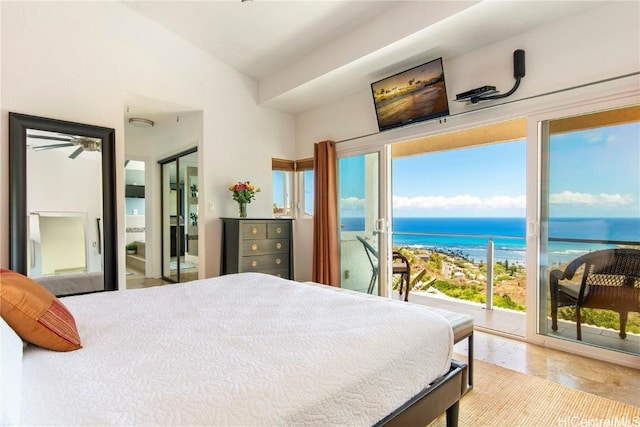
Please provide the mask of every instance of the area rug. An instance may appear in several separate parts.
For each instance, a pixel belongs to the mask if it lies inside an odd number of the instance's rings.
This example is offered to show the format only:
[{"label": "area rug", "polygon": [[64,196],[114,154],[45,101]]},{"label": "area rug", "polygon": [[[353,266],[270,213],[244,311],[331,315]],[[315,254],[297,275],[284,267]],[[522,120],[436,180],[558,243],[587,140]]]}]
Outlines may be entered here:
[{"label": "area rug", "polygon": [[[640,425],[640,408],[569,388],[548,380],[514,371],[476,360],[474,364],[474,387],[460,402],[459,427],[483,427],[502,426],[515,427],[519,426],[528,427],[552,426],[556,427],[607,426],[628,427]],[[441,416],[428,427],[446,427],[445,417]]]},{"label": "area rug", "polygon": [[[195,265],[190,263],[184,262],[180,262],[180,269],[186,269],[198,267]],[[169,266],[171,270],[176,270],[177,268],[177,262],[175,261],[170,261],[170,265]]]}]

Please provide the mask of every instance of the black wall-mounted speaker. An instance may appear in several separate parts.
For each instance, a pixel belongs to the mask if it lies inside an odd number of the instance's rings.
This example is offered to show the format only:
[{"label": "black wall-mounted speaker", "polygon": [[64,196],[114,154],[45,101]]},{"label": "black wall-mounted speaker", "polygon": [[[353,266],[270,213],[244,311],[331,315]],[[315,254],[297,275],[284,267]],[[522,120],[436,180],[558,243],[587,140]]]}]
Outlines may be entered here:
[{"label": "black wall-mounted speaker", "polygon": [[525,76],[525,50],[519,49],[514,51],[513,55],[514,65],[514,78],[521,78]]}]

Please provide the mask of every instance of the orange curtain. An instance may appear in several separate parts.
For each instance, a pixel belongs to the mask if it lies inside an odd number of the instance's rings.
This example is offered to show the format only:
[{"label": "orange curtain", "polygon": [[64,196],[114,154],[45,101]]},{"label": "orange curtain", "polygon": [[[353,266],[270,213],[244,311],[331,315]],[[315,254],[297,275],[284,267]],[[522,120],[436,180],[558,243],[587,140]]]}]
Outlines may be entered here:
[{"label": "orange curtain", "polygon": [[313,230],[313,258],[312,281],[339,287],[340,283],[339,249],[338,238],[337,207],[336,162],[336,156],[335,141],[323,141],[315,144],[314,149],[314,168],[315,182]]}]

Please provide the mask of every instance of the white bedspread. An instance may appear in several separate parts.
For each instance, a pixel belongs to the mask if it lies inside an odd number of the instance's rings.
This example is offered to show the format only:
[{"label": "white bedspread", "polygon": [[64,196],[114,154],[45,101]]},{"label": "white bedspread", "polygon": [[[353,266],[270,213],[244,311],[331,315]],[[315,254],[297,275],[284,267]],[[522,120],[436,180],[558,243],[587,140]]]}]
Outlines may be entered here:
[{"label": "white bedspread", "polygon": [[254,273],[246,273],[152,288],[67,297],[62,300],[75,317],[83,344],[83,349],[61,354],[28,345],[24,355],[22,425],[370,425],[380,420],[449,369],[453,337],[448,321],[424,308],[407,303],[328,290],[321,286],[299,283]]}]

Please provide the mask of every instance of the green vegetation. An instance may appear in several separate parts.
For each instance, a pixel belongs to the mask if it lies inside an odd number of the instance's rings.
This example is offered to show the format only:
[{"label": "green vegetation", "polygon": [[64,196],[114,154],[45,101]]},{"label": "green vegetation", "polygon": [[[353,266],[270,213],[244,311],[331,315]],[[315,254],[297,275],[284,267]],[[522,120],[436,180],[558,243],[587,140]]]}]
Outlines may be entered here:
[{"label": "green vegetation", "polygon": [[[463,254],[455,252],[428,250],[413,250],[406,248],[394,248],[409,259],[412,267],[411,288],[415,290],[427,290],[430,286],[449,297],[481,304],[486,304],[485,292],[487,264],[483,262],[474,262]],[[500,308],[525,312],[526,280],[526,271],[525,266],[505,260],[494,263],[494,288],[493,305]],[[610,310],[582,309],[582,323],[619,331],[619,314]],[[629,313],[626,329],[628,333],[640,334],[640,313]],[[559,319],[576,322],[576,307],[563,307],[558,310]]]},{"label": "green vegetation", "polygon": [[[581,311],[581,319],[582,323],[611,329],[615,330],[619,330],[619,317],[618,313],[612,311],[584,308]],[[626,329],[626,333],[631,333],[640,334],[640,315],[633,313],[629,313]],[[563,307],[558,309],[558,318],[561,319],[574,322],[576,321],[576,311],[575,307]]]},{"label": "green vegetation", "polygon": [[437,252],[433,251],[430,255],[428,260],[427,263],[428,268],[432,270],[439,271],[442,269],[442,255]]},{"label": "green vegetation", "polygon": [[[441,292],[450,297],[483,304],[486,302],[484,286],[472,285],[459,285],[453,284],[447,281],[437,280],[432,286]],[[501,295],[494,294],[494,306],[502,308],[520,311],[525,311],[525,306],[515,302],[507,294]]]},{"label": "green vegetation", "polygon": [[502,295],[494,295],[494,306],[507,309],[525,312],[526,311],[525,306],[516,302],[511,299],[509,295],[506,294]]},{"label": "green vegetation", "polygon": [[455,298],[485,304],[485,298],[484,289],[476,285],[459,285],[453,284],[447,281],[440,280],[436,280],[432,286],[436,289],[448,296]]},{"label": "green vegetation", "polygon": [[[508,280],[520,274],[525,275],[525,270],[523,266],[517,264],[513,264],[509,265],[508,259],[502,263],[498,262],[494,264],[494,275],[498,281],[501,280]],[[481,266],[484,272],[486,272],[486,266]]]},{"label": "green vegetation", "polygon": [[[457,252],[449,252],[412,250],[406,247],[400,248],[395,247],[394,250],[400,252],[409,259],[412,267],[412,272],[411,288],[415,290],[425,290],[432,286],[439,291],[450,297],[478,303],[485,304],[486,264],[482,262],[476,263],[464,254]],[[525,311],[524,296],[524,286],[526,271],[522,265],[511,264],[506,260],[494,263],[494,306],[512,310]]]}]

